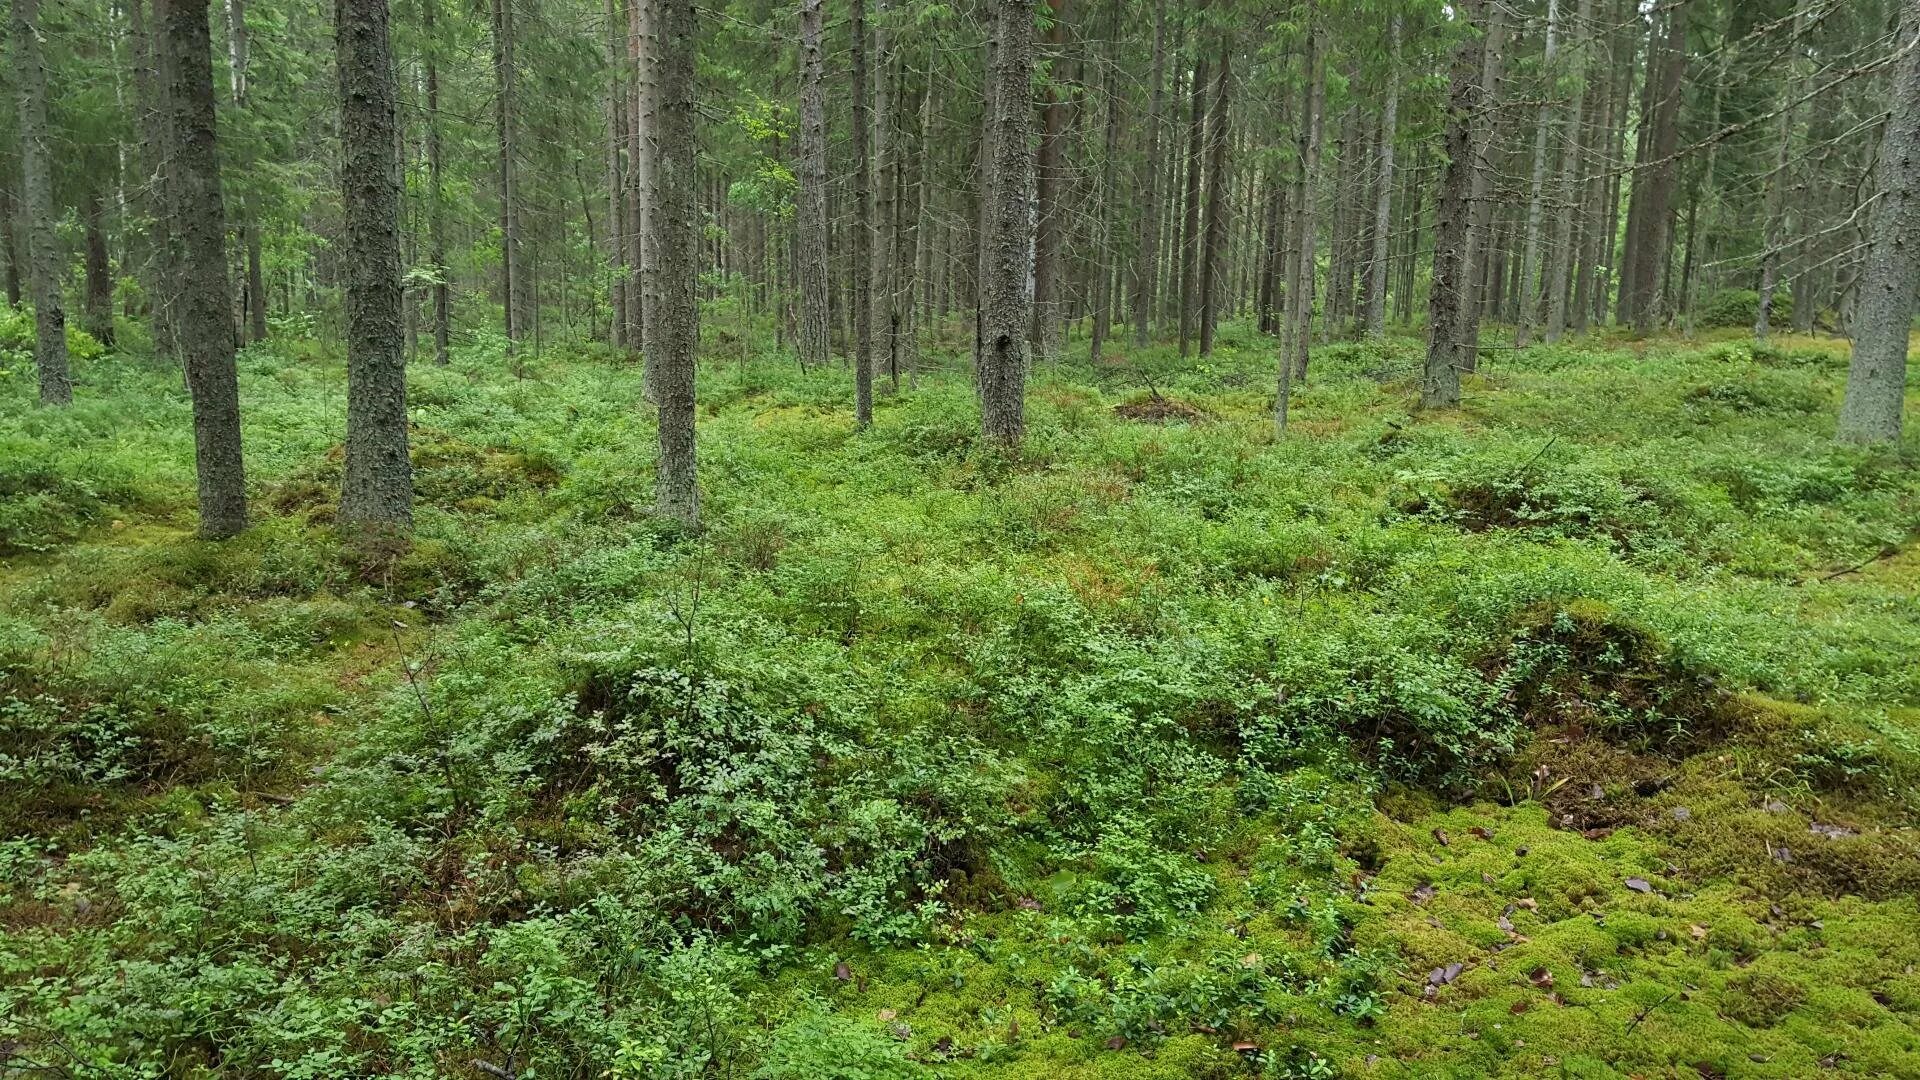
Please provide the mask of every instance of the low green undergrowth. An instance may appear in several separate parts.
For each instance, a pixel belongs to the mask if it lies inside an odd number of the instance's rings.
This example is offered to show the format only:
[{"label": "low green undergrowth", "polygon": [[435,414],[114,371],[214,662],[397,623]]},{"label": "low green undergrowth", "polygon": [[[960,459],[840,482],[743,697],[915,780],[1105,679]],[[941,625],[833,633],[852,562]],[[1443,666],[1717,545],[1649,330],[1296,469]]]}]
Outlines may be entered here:
[{"label": "low green undergrowth", "polygon": [[482,344],[411,374],[420,527],[409,551],[364,550],[331,528],[343,409],[338,357],[308,341],[253,348],[241,360],[255,527],[225,544],[192,539],[190,433],[177,375],[138,357],[87,358],[71,413],[37,410],[25,374],[0,376],[0,551],[0,1056],[3,1066],[102,1076],[1104,1077],[1903,1074],[1920,1069],[1914,794],[1920,767],[1920,556],[1913,452],[1836,448],[1828,439],[1845,360],[1825,343],[1573,343],[1491,355],[1455,414],[1414,414],[1416,341],[1327,347],[1275,440],[1267,343],[1236,325],[1207,362],[1180,366],[1163,347],[1036,371],[1027,448],[1011,457],[976,446],[974,399],[955,360],[928,356],[915,390],[881,397],[872,431],[853,430],[844,374],[727,357],[702,371],[701,467],[708,529],[686,538],[650,518],[653,431],[635,367],[586,351],[502,363]]}]

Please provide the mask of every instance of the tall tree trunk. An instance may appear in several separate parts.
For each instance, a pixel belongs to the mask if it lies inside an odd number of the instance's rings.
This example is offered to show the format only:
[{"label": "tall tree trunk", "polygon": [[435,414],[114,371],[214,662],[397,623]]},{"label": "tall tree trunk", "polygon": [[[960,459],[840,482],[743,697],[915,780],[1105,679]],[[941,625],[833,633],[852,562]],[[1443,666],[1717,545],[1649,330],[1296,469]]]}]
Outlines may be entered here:
[{"label": "tall tree trunk", "polygon": [[1046,54],[1050,62],[1041,111],[1042,130],[1037,167],[1036,191],[1037,229],[1035,246],[1033,320],[1030,343],[1038,359],[1057,360],[1062,328],[1060,292],[1061,235],[1064,230],[1060,196],[1063,185],[1063,152],[1066,135],[1066,107],[1059,92],[1066,61],[1064,53],[1066,0],[1047,0],[1051,19],[1046,38]]},{"label": "tall tree trunk", "polygon": [[1306,375],[1313,310],[1316,239],[1315,200],[1320,162],[1325,91],[1325,38],[1314,3],[1309,0],[1304,11],[1308,47],[1303,62],[1305,89],[1303,96],[1304,114],[1299,136],[1299,169],[1293,232],[1295,247],[1287,292],[1288,308],[1282,327],[1280,357],[1274,417],[1276,434],[1283,434],[1287,427],[1292,387]]},{"label": "tall tree trunk", "polygon": [[412,491],[408,444],[408,410],[403,345],[396,104],[387,0],[335,0],[336,43],[341,102],[343,244],[340,270],[344,297],[348,378],[347,427],[340,520],[350,525],[404,531],[412,524]]},{"label": "tall tree trunk", "polygon": [[981,308],[984,345],[979,376],[982,406],[982,436],[989,441],[1010,446],[1021,443],[1024,433],[1024,389],[1029,358],[1026,343],[1031,321],[1032,300],[1028,288],[1033,259],[1032,211],[1035,160],[1029,146],[1032,106],[1030,88],[1033,69],[1032,10],[1026,0],[993,0],[996,46],[988,79],[993,100],[986,151],[991,165],[990,202]]},{"label": "tall tree trunk", "polygon": [[690,530],[700,527],[695,446],[695,385],[699,316],[696,294],[698,229],[696,219],[695,69],[698,22],[694,0],[635,0],[659,5],[657,171],[654,178],[653,247],[657,269],[655,335],[650,343],[657,352],[659,460],[656,478],[657,512]]},{"label": "tall tree trunk", "polygon": [[1291,378],[1296,383],[1306,378],[1310,353],[1315,299],[1318,221],[1316,207],[1321,181],[1325,120],[1327,33],[1311,3],[1306,17],[1312,20],[1308,43],[1306,109],[1300,137],[1300,194],[1296,211],[1296,260],[1289,290]]},{"label": "tall tree trunk", "polygon": [[1421,397],[1422,408],[1446,408],[1459,404],[1462,324],[1473,305],[1468,279],[1472,272],[1468,240],[1471,229],[1473,181],[1479,167],[1475,159],[1477,114],[1482,105],[1482,78],[1487,43],[1481,33],[1483,0],[1464,0],[1455,8],[1463,21],[1463,37],[1454,50],[1444,138],[1447,159],[1436,205],[1436,231],[1429,303],[1429,337]]},{"label": "tall tree trunk", "polygon": [[168,0],[163,25],[169,84],[170,167],[173,229],[180,292],[175,305],[178,341],[192,400],[201,536],[212,538],[228,537],[244,529],[247,516],[235,353],[235,338],[225,248],[225,219],[215,137],[215,113],[207,0]]},{"label": "tall tree trunk", "polygon": [[826,115],[822,73],[823,0],[800,0],[801,73],[799,205],[797,222],[800,278],[801,310],[799,341],[801,366],[808,368],[825,366],[829,351],[829,308]]},{"label": "tall tree trunk", "polygon": [[[626,220],[628,277],[627,292],[628,318],[626,340],[642,357],[643,393],[653,401],[653,353],[651,347],[651,318],[654,307],[650,215],[652,211],[656,153],[655,132],[658,99],[656,5],[640,0],[629,0],[628,55],[633,78],[630,117],[627,216]],[[779,157],[779,142],[776,134],[774,152]]]},{"label": "tall tree trunk", "polygon": [[1789,74],[1784,83],[1775,134],[1775,158],[1767,180],[1766,215],[1759,271],[1759,297],[1753,334],[1757,343],[1766,344],[1770,336],[1774,295],[1779,285],[1780,250],[1786,238],[1786,201],[1792,164],[1793,137],[1798,98],[1805,92],[1806,78],[1800,58],[1800,33],[1809,0],[1796,0],[1789,40]]},{"label": "tall tree trunk", "polygon": [[1224,44],[1221,49],[1219,67],[1210,120],[1206,216],[1202,245],[1202,261],[1198,301],[1200,307],[1199,352],[1202,357],[1211,355],[1218,314],[1220,278],[1224,273],[1226,226],[1226,185],[1230,79],[1230,53]]},{"label": "tall tree trunk", "polygon": [[1586,35],[1592,16],[1592,0],[1579,0],[1570,37],[1575,86],[1567,106],[1567,118],[1556,187],[1558,193],[1554,216],[1554,229],[1545,280],[1545,340],[1550,343],[1558,343],[1566,328],[1570,284],[1569,279],[1578,237],[1577,228],[1583,185],[1579,177],[1584,139],[1584,109],[1589,62]]},{"label": "tall tree trunk", "polygon": [[[243,194],[236,228],[246,259],[246,272],[241,296],[248,341],[262,341],[267,336],[266,305],[261,238],[252,198]],[[237,116],[244,116],[249,108],[250,40],[246,19],[244,0],[226,0],[225,13],[228,30],[229,76],[230,99]],[[243,174],[251,168],[250,156],[243,150],[237,162]]]},{"label": "tall tree trunk", "polygon": [[1477,370],[1481,320],[1498,308],[1499,292],[1505,285],[1506,251],[1497,244],[1492,193],[1492,158],[1496,120],[1494,105],[1502,67],[1506,31],[1504,6],[1496,1],[1481,4],[1485,20],[1484,42],[1481,55],[1481,78],[1471,154],[1471,207],[1466,245],[1467,257],[1463,299],[1467,309],[1458,323],[1458,371],[1471,372]]},{"label": "tall tree trunk", "polygon": [[1398,113],[1400,37],[1401,23],[1397,15],[1389,25],[1389,59],[1378,143],[1372,258],[1370,263],[1367,293],[1366,332],[1369,337],[1378,338],[1384,335],[1387,302],[1393,191],[1395,171],[1395,141]]},{"label": "tall tree trunk", "polygon": [[12,0],[12,35],[18,100],[18,129],[21,146],[23,199],[27,223],[28,274],[29,292],[35,308],[36,336],[35,356],[41,404],[68,406],[73,400],[61,289],[64,255],[57,236],[51,165],[52,157],[47,115],[48,78],[39,38],[39,0]]},{"label": "tall tree trunk", "polygon": [[1210,57],[1205,53],[1201,34],[1196,32],[1194,47],[1197,57],[1190,87],[1190,109],[1184,183],[1182,187],[1182,220],[1178,253],[1178,306],[1179,352],[1184,357],[1187,353],[1192,332],[1195,303],[1195,273],[1200,237],[1205,128],[1205,115]]},{"label": "tall tree trunk", "polygon": [[1152,311],[1154,307],[1160,237],[1160,195],[1159,191],[1161,136],[1164,125],[1166,18],[1166,0],[1155,0],[1153,52],[1151,62],[1146,150],[1142,171],[1142,190],[1139,204],[1143,215],[1140,247],[1132,262],[1132,277],[1134,337],[1136,346],[1145,347],[1150,339]]},{"label": "tall tree trunk", "polygon": [[432,291],[434,362],[442,366],[449,362],[450,301],[450,273],[446,253],[446,243],[443,151],[440,118],[440,90],[438,60],[440,49],[436,19],[439,0],[422,0],[422,31],[424,39],[428,175],[429,257],[433,273]]},{"label": "tall tree trunk", "polygon": [[1686,63],[1687,6],[1683,0],[1666,0],[1667,31],[1664,46],[1651,52],[1648,63],[1650,84],[1655,87],[1644,159],[1636,163],[1634,201],[1639,205],[1636,219],[1630,224],[1623,296],[1623,317],[1631,318],[1637,333],[1649,333],[1660,316],[1662,282],[1668,273],[1672,240],[1672,201],[1678,178],[1678,120]]},{"label": "tall tree trunk", "polygon": [[1519,312],[1515,344],[1523,347],[1529,344],[1538,322],[1541,254],[1547,185],[1548,154],[1554,125],[1554,105],[1559,24],[1559,0],[1547,0],[1543,62],[1544,80],[1535,120],[1535,136],[1522,262],[1520,271]]},{"label": "tall tree trunk", "polygon": [[[852,260],[853,319],[855,330],[854,358],[856,427],[864,429],[872,425],[873,321],[872,303],[877,286],[884,293],[884,276],[873,258],[874,217],[873,196],[874,170],[869,144],[869,131],[872,120],[868,91],[867,40],[865,21],[866,0],[850,0],[851,26],[852,136],[854,160],[855,204],[851,246]],[[881,124],[886,123],[884,97],[882,92]],[[878,135],[883,148],[886,136]],[[881,81],[885,80],[883,57]]]},{"label": "tall tree trunk", "polygon": [[518,165],[515,40],[512,0],[492,0],[492,37],[495,84],[495,115],[498,189],[504,323],[509,353],[530,329],[525,297],[529,281],[523,257],[517,173]]},{"label": "tall tree trunk", "polygon": [[628,50],[622,42],[630,19],[621,17],[626,13],[611,0],[603,0],[603,13],[607,23],[606,58],[609,75],[605,107],[607,128],[606,167],[607,208],[605,237],[608,257],[610,319],[608,326],[608,345],[616,354],[626,346],[628,268],[626,264],[627,245],[625,235],[627,185],[623,152],[631,126],[626,115],[626,107],[631,98],[629,74],[625,65]]},{"label": "tall tree trunk", "polygon": [[1859,443],[1894,443],[1901,438],[1908,352],[1914,314],[1916,285],[1920,283],[1920,0],[1903,0],[1896,48],[1906,50],[1892,79],[1892,108],[1880,149],[1877,184],[1880,199],[1874,207],[1871,246],[1863,265],[1852,319],[1853,353],[1837,430],[1840,440]]},{"label": "tall tree trunk", "polygon": [[1099,364],[1110,332],[1114,303],[1114,283],[1118,270],[1113,253],[1114,177],[1118,159],[1121,91],[1117,79],[1117,58],[1114,54],[1119,39],[1123,0],[1113,0],[1108,27],[1109,48],[1102,83],[1106,107],[1102,152],[1095,174],[1094,209],[1097,219],[1093,257],[1095,293],[1089,357],[1092,363]]}]

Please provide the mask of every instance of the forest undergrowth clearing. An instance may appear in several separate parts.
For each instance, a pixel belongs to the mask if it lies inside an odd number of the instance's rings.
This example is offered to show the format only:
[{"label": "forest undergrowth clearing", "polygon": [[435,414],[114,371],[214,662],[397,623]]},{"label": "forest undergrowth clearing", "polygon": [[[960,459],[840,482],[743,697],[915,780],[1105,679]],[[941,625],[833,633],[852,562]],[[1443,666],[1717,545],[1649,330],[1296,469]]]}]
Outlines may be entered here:
[{"label": "forest undergrowth clearing", "polygon": [[[1920,709],[1920,602],[1911,537],[1920,504],[1910,453],[1837,448],[1827,439],[1845,358],[1824,344],[1661,341],[1640,353],[1596,341],[1491,354],[1458,414],[1419,416],[1393,370],[1415,343],[1326,346],[1279,443],[1267,423],[1271,351],[1232,326],[1208,366],[1139,391],[1071,363],[1038,372],[1028,451],[1014,459],[975,447],[972,395],[952,363],[853,432],[839,373],[726,363],[703,373],[702,467],[711,527],[687,539],[649,517],[650,425],[632,366],[561,353],[510,377],[481,352],[413,372],[420,531],[408,553],[359,551],[329,524],[339,367],[323,355],[252,349],[242,361],[258,521],[220,545],[186,535],[191,476],[178,376],[132,356],[93,365],[71,415],[38,413],[9,381],[0,592],[1,988],[8,1052],[87,1075],[485,1075],[700,1076],[1707,1076],[1908,1075],[1920,1070],[1920,853],[1913,818]],[[1115,409],[1144,396],[1204,412],[1137,423]]]}]

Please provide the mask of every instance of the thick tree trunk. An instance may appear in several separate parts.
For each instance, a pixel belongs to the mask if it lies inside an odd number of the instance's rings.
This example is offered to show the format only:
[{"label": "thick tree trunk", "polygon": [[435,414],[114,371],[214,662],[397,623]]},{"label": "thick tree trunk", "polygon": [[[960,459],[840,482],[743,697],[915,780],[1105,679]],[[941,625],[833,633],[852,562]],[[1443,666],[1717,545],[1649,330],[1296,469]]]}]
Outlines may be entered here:
[{"label": "thick tree trunk", "polygon": [[1879,200],[1874,207],[1871,245],[1862,270],[1852,319],[1853,353],[1837,430],[1840,440],[1859,443],[1893,443],[1901,437],[1907,362],[1914,314],[1916,285],[1920,283],[1920,0],[1904,0],[1896,48],[1906,50],[1892,79],[1892,108],[1880,150],[1877,185]]},{"label": "thick tree trunk", "polygon": [[1226,226],[1226,186],[1230,73],[1230,52],[1222,46],[1210,121],[1206,206],[1199,291],[1199,354],[1204,357],[1211,354],[1221,299],[1219,281],[1224,273]]},{"label": "thick tree trunk", "polygon": [[991,177],[981,310],[983,345],[979,377],[982,403],[982,435],[988,441],[1010,446],[1020,444],[1024,434],[1024,389],[1029,359],[1026,343],[1031,321],[1032,299],[1028,290],[1033,259],[1032,215],[1033,211],[1034,156],[1029,146],[1032,106],[1030,88],[1033,68],[1032,7],[1024,0],[994,0],[996,46],[989,78],[993,101],[986,150],[991,166]]},{"label": "thick tree trunk", "polygon": [[207,0],[169,0],[163,19],[168,90],[173,237],[180,292],[174,303],[178,345],[192,399],[201,535],[214,539],[233,535],[245,528],[247,515],[235,353],[235,338],[225,248],[225,218],[215,138],[215,112]]},{"label": "thick tree trunk", "polygon": [[1161,136],[1164,123],[1166,19],[1166,0],[1155,0],[1154,34],[1149,93],[1149,109],[1146,121],[1146,153],[1143,163],[1140,205],[1143,217],[1140,246],[1132,263],[1133,314],[1135,346],[1145,347],[1150,340],[1152,311],[1155,301],[1160,239],[1160,195],[1159,191]]},{"label": "thick tree trunk", "polygon": [[396,102],[386,0],[336,0],[336,44],[341,100],[340,116],[343,231],[341,269],[346,330],[348,391],[344,478],[338,519],[352,526],[404,531],[412,526],[412,496],[405,363],[403,352]]},{"label": "thick tree trunk", "polygon": [[635,0],[659,5],[657,168],[654,179],[653,250],[657,268],[655,333],[649,343],[657,353],[659,460],[656,477],[657,512],[691,530],[700,525],[695,446],[695,385],[699,314],[696,294],[698,231],[696,219],[695,68],[698,23],[694,0]]},{"label": "thick tree trunk", "polygon": [[1397,123],[1399,91],[1400,20],[1397,16],[1389,26],[1389,62],[1378,142],[1373,236],[1365,319],[1367,337],[1378,338],[1383,336],[1386,316],[1392,218],[1392,200],[1395,169],[1395,140]]},{"label": "thick tree trunk", "polygon": [[801,312],[798,343],[802,368],[822,367],[827,363],[829,350],[827,147],[822,48],[824,20],[823,0],[801,0],[800,11],[801,76],[799,197],[797,231]]},{"label": "thick tree trunk", "polygon": [[27,221],[28,285],[35,311],[36,333],[35,355],[41,404],[71,405],[72,391],[61,289],[64,254],[58,240],[53,194],[52,156],[47,114],[48,78],[39,38],[39,0],[12,0],[11,31],[18,102],[18,129],[21,146],[23,203]]},{"label": "thick tree trunk", "polygon": [[1468,278],[1472,272],[1468,240],[1471,229],[1473,180],[1479,169],[1475,159],[1477,114],[1482,105],[1482,79],[1486,41],[1475,29],[1481,22],[1482,0],[1465,0],[1455,9],[1466,24],[1463,38],[1454,51],[1444,139],[1447,160],[1436,205],[1436,232],[1429,305],[1429,337],[1421,397],[1422,408],[1450,407],[1459,404],[1462,324],[1472,307]]}]

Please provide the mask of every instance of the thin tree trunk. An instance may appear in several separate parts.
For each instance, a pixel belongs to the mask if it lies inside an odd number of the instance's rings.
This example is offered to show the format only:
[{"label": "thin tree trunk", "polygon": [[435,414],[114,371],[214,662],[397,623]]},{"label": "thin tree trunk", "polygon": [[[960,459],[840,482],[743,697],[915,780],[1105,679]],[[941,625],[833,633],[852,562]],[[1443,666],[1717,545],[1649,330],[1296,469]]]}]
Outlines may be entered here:
[{"label": "thin tree trunk", "polygon": [[207,0],[169,0],[163,21],[169,85],[170,164],[173,230],[181,291],[176,303],[178,341],[192,400],[200,534],[211,539],[231,536],[245,528],[247,515],[232,312],[225,249],[225,220],[215,138],[215,112]]},{"label": "thin tree trunk", "polygon": [[407,430],[408,416],[403,344],[396,102],[386,0],[336,0],[336,34],[341,107],[343,241],[341,267],[345,311],[348,381],[347,424],[343,489],[338,518],[344,523],[387,530],[409,530],[412,522],[412,492]]},{"label": "thin tree trunk", "polygon": [[1519,312],[1515,344],[1523,347],[1530,343],[1538,321],[1541,254],[1547,185],[1548,154],[1555,118],[1554,97],[1559,25],[1559,0],[1547,0],[1544,50],[1542,64],[1545,78],[1535,119],[1535,136],[1518,300]]},{"label": "thin tree trunk", "polygon": [[1668,27],[1664,45],[1649,57],[1650,80],[1657,80],[1649,133],[1646,140],[1647,155],[1635,177],[1636,201],[1640,205],[1637,219],[1629,226],[1628,279],[1624,284],[1623,317],[1630,317],[1637,333],[1649,333],[1660,314],[1662,283],[1670,264],[1672,201],[1678,178],[1678,164],[1674,159],[1678,147],[1681,94],[1686,68],[1687,8],[1683,0],[1667,0]]},{"label": "thin tree trunk", "polygon": [[433,273],[432,289],[434,362],[442,366],[449,362],[450,303],[451,287],[446,252],[445,208],[443,150],[440,120],[439,43],[436,20],[439,0],[422,0],[422,30],[424,38],[428,175],[429,257]]},{"label": "thin tree trunk", "polygon": [[41,404],[65,406],[73,401],[61,290],[63,250],[58,241],[53,199],[52,156],[47,116],[48,77],[40,47],[39,0],[12,0],[12,39],[17,88],[24,210],[27,220],[28,284],[35,311],[36,335],[35,355]]},{"label": "thin tree trunk", "polygon": [[1094,365],[1100,363],[1111,328],[1114,280],[1117,274],[1117,262],[1112,253],[1114,202],[1113,179],[1117,164],[1120,121],[1120,89],[1117,83],[1117,59],[1113,54],[1119,39],[1123,0],[1114,0],[1110,13],[1107,35],[1110,43],[1102,86],[1107,103],[1101,155],[1095,175],[1094,211],[1098,215],[1093,257],[1095,293],[1089,357]]},{"label": "thin tree trunk", "polygon": [[531,330],[527,299],[530,279],[525,262],[521,232],[518,173],[518,117],[513,0],[492,0],[496,102],[495,115],[496,126],[499,214],[502,249],[502,290],[504,321],[509,353]]},{"label": "thin tree trunk", "polygon": [[1223,44],[1212,105],[1209,140],[1206,217],[1202,242],[1199,294],[1199,354],[1204,357],[1211,355],[1218,314],[1220,279],[1224,272],[1226,220],[1226,186],[1229,96],[1230,92],[1230,53]]},{"label": "thin tree trunk", "polygon": [[1880,149],[1877,185],[1879,199],[1873,210],[1872,239],[1858,285],[1858,296],[1849,326],[1853,333],[1853,353],[1837,430],[1840,440],[1859,443],[1895,443],[1901,438],[1907,363],[1915,305],[1916,284],[1920,282],[1920,0],[1904,0],[1896,48],[1906,50],[1892,81],[1892,108]]},{"label": "thin tree trunk", "polygon": [[1759,294],[1754,331],[1755,342],[1765,345],[1769,339],[1774,295],[1777,289],[1781,247],[1786,235],[1786,200],[1792,164],[1793,134],[1797,110],[1794,104],[1805,91],[1806,79],[1800,59],[1799,38],[1808,0],[1797,0],[1789,38],[1790,74],[1786,81],[1775,133],[1776,144],[1773,166],[1767,182],[1766,219],[1759,271]]},{"label": "thin tree trunk", "polygon": [[1062,218],[1061,199],[1066,108],[1059,92],[1065,66],[1064,52],[1066,0],[1047,0],[1051,19],[1045,44],[1050,63],[1041,110],[1042,130],[1036,176],[1036,240],[1035,244],[1033,320],[1030,342],[1037,359],[1057,360],[1062,327],[1060,291]]},{"label": "thin tree trunk", "polygon": [[1384,335],[1387,303],[1396,137],[1399,91],[1400,19],[1396,16],[1389,26],[1389,61],[1378,143],[1373,244],[1369,276],[1366,332],[1369,337],[1378,338]]},{"label": "thin tree trunk", "polygon": [[1178,306],[1179,352],[1183,357],[1187,354],[1192,333],[1195,304],[1195,273],[1200,237],[1205,128],[1205,112],[1210,59],[1197,33],[1194,48],[1198,55],[1190,87],[1190,110],[1184,184],[1182,188],[1182,220],[1178,252]]},{"label": "thin tree trunk", "polygon": [[1469,232],[1466,239],[1467,268],[1462,299],[1467,309],[1458,322],[1457,371],[1471,372],[1477,369],[1481,320],[1496,309],[1500,291],[1504,286],[1505,250],[1497,245],[1492,189],[1492,158],[1495,129],[1494,103],[1501,72],[1505,39],[1504,7],[1498,2],[1482,3],[1485,20],[1485,39],[1481,59],[1480,105],[1474,128],[1471,163]]},{"label": "thin tree trunk", "polygon": [[21,252],[15,225],[15,200],[11,184],[12,170],[8,169],[0,178],[0,256],[4,256],[6,263],[4,284],[6,301],[9,307],[17,308],[20,304],[22,295]]},{"label": "thin tree trunk", "polygon": [[1137,347],[1145,347],[1150,340],[1152,312],[1155,300],[1160,238],[1160,196],[1158,181],[1161,174],[1160,149],[1164,119],[1165,77],[1166,0],[1155,0],[1153,49],[1151,63],[1146,151],[1142,172],[1143,188],[1140,201],[1143,217],[1140,247],[1132,264],[1134,340]]},{"label": "thin tree trunk", "polygon": [[[851,249],[852,259],[853,318],[855,329],[854,363],[856,428],[865,429],[872,424],[873,322],[872,300],[876,289],[884,290],[884,276],[873,258],[874,217],[873,194],[874,170],[869,145],[869,131],[872,120],[867,84],[866,0],[850,0],[852,122],[855,192],[855,207]],[[883,91],[880,123],[886,123]],[[878,135],[884,158],[885,135]],[[883,56],[881,82],[885,80]]]},{"label": "thin tree trunk", "polygon": [[606,105],[607,138],[606,157],[607,219],[605,238],[608,258],[610,317],[608,327],[608,346],[616,353],[624,348],[627,323],[627,289],[626,242],[623,232],[627,217],[625,203],[627,191],[622,151],[631,126],[626,116],[626,101],[631,100],[625,63],[627,51],[622,42],[627,22],[613,0],[604,0],[603,13],[607,23],[606,58],[609,74]]}]

